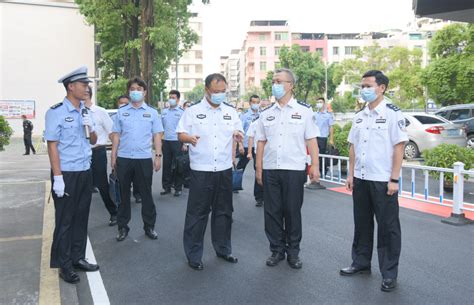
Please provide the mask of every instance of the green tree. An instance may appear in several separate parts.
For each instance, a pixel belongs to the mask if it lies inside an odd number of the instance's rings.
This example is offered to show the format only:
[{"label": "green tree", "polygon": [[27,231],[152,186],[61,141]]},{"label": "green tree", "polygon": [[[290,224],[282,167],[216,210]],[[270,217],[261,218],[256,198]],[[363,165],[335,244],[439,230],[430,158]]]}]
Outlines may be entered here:
[{"label": "green tree", "polygon": [[245,102],[248,102],[250,98],[250,96],[254,95],[258,95],[261,99],[265,97],[266,93],[262,88],[252,86],[248,88],[246,88],[246,93],[242,96],[242,100]]},{"label": "green tree", "polygon": [[204,88],[204,84],[202,83],[197,85],[192,89],[192,90],[186,93],[185,94],[185,98],[190,101],[197,102],[195,101],[200,101],[204,96],[205,91]]},{"label": "green tree", "polygon": [[167,68],[176,57],[176,46],[179,45],[178,52],[178,58],[191,47],[197,40],[197,35],[188,27],[188,21],[191,15],[187,8],[192,0],[110,0],[106,1],[96,0],[76,0],[81,12],[85,17],[87,22],[95,27],[96,39],[100,44],[100,58],[97,65],[101,70],[101,78],[98,90],[98,99],[104,107],[113,106],[115,98],[124,93],[125,89],[122,85],[132,76],[142,76],[149,85],[149,102],[156,100],[158,93],[165,89],[165,82],[168,78]]},{"label": "green tree", "polygon": [[0,116],[0,151],[3,151],[4,149],[9,143],[10,138],[13,132],[13,131],[9,125],[8,121],[3,117],[5,116]]},{"label": "green tree", "polygon": [[302,51],[299,45],[294,45],[290,48],[285,46],[280,49],[279,58],[281,67],[287,68],[291,69],[298,79],[294,91],[295,97],[300,100],[307,101],[310,93],[317,95],[321,95],[321,84],[324,85],[325,73],[325,67],[321,60],[319,53],[316,52],[312,53]]},{"label": "green tree", "polygon": [[356,98],[353,96],[351,92],[344,92],[346,93],[342,96],[336,95],[331,103],[332,111],[336,113],[345,113],[348,111],[354,111],[356,107]]},{"label": "green tree", "polygon": [[438,31],[434,36],[429,45],[429,52],[431,61],[424,71],[422,79],[428,90],[428,96],[437,102],[446,105],[474,102],[474,88],[473,84],[474,76],[474,24],[451,24]]}]

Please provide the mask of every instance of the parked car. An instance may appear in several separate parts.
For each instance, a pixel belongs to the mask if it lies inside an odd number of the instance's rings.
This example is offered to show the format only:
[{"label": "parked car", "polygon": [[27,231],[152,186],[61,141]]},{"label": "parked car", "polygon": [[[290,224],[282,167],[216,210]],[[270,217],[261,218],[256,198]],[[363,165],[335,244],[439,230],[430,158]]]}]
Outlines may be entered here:
[{"label": "parked car", "polygon": [[472,148],[474,148],[474,118],[472,119],[471,119],[464,124],[464,127],[467,138],[467,147]]},{"label": "parked car", "polygon": [[[107,112],[112,120],[114,120],[114,116],[116,115],[118,110],[116,109],[106,109]],[[109,137],[108,141],[107,139],[106,149],[111,149],[112,147],[112,142]]]},{"label": "parked car", "polygon": [[414,114],[404,114],[407,133],[409,140],[405,146],[404,153],[404,158],[408,160],[419,157],[421,152],[426,149],[431,149],[443,143],[454,144],[461,146],[466,146],[466,136],[463,124],[456,124],[436,115],[421,113],[416,113]]},{"label": "parked car", "polygon": [[441,108],[439,111],[435,112],[435,114],[444,118],[454,123],[464,123],[468,121],[474,117],[474,104],[460,104],[456,105],[453,105]]}]

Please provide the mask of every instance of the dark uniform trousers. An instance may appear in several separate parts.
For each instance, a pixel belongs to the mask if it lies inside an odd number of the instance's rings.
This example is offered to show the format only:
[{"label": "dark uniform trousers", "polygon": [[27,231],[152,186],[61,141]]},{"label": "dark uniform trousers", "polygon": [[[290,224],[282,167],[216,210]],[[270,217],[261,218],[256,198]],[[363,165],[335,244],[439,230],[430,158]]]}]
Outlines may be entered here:
[{"label": "dark uniform trousers", "polygon": [[117,215],[117,208],[110,196],[109,191],[109,186],[107,174],[107,161],[106,146],[99,146],[92,149],[92,161],[91,165],[93,181],[93,186],[98,188],[103,202],[106,208],[111,216]]},{"label": "dark uniform trousers", "polygon": [[[263,187],[259,184],[258,184],[255,176],[254,187],[254,197],[256,201],[264,200],[263,193]],[[255,171],[256,169],[256,153],[254,148],[252,148],[253,163],[254,169]]]},{"label": "dark uniform trousers", "polygon": [[51,252],[50,268],[63,268],[68,269],[72,268],[72,264],[77,262],[81,259],[85,259],[85,255],[87,240],[87,233],[89,213],[92,193],[91,191],[92,181],[91,170],[86,171],[68,172],[63,170],[62,174],[65,185],[65,192],[64,196],[60,198],[52,191],[55,208],[55,227]]},{"label": "dark uniform trousers", "polygon": [[33,153],[37,153],[36,152],[32,143],[32,137],[31,133],[27,134],[26,132],[24,135],[23,141],[24,139],[25,153],[26,154],[30,154],[30,148]]},{"label": "dark uniform trousers", "polygon": [[162,183],[163,189],[170,189],[173,185],[176,191],[181,191],[183,183],[183,173],[179,173],[175,165],[173,170],[173,163],[176,164],[176,158],[184,153],[181,151],[182,143],[178,141],[170,141],[164,140],[162,148],[163,156],[163,162]]},{"label": "dark uniform trousers", "polygon": [[304,185],[306,181],[306,171],[290,170],[263,170],[264,208],[265,232],[270,243],[270,251],[295,256],[299,254],[300,249],[299,245],[302,238],[301,209],[303,203]]},{"label": "dark uniform trousers", "polygon": [[184,248],[188,261],[195,262],[201,261],[203,253],[203,241],[208,221],[209,213],[212,208],[211,225],[211,235],[212,243],[216,253],[227,255],[232,253],[231,242],[231,232],[233,207],[232,200],[232,169],[215,172],[197,171],[191,170],[191,176],[184,231],[183,238]]},{"label": "dark uniform trousers", "polygon": [[246,146],[244,149],[244,153],[243,155],[239,153],[239,150],[237,150],[237,154],[239,158],[239,160],[236,166],[237,169],[244,169],[244,171],[246,167],[249,162],[249,160],[247,157],[248,152],[248,148]]},{"label": "dark uniform trousers", "polygon": [[118,228],[125,228],[129,230],[128,224],[131,218],[130,191],[132,180],[138,185],[138,192],[141,196],[142,200],[142,207],[141,212],[144,225],[144,229],[149,228],[154,229],[156,218],[156,210],[152,195],[153,160],[151,158],[145,159],[134,159],[118,157],[116,162],[117,172],[117,176],[119,180],[121,195],[121,202],[118,209],[117,220]]},{"label": "dark uniform trousers", "polygon": [[401,233],[399,217],[399,213],[398,194],[396,193],[391,196],[387,195],[387,182],[380,182],[363,180],[354,177],[353,194],[353,200],[354,222],[355,226],[352,253],[353,266],[362,268],[371,266],[371,261],[373,248],[374,226],[374,214],[377,221],[377,248],[380,270],[383,278],[396,279],[398,274],[398,265],[401,248]]},{"label": "dark uniform trousers", "polygon": [[[319,154],[326,154],[327,150],[327,142],[328,138],[326,137],[317,137],[317,142],[318,146]],[[330,166],[330,162],[331,162],[329,158],[326,158],[325,163],[325,173],[327,172],[327,168]],[[323,162],[321,156],[319,159],[319,168],[321,175],[323,174],[322,169]]]}]

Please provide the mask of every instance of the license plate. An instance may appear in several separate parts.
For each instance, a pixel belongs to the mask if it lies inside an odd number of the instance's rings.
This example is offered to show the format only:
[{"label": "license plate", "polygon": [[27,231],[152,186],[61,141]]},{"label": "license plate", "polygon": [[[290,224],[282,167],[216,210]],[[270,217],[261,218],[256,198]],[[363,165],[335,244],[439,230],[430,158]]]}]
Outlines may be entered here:
[{"label": "license plate", "polygon": [[447,131],[447,135],[450,136],[459,136],[460,132],[458,129],[448,129]]}]

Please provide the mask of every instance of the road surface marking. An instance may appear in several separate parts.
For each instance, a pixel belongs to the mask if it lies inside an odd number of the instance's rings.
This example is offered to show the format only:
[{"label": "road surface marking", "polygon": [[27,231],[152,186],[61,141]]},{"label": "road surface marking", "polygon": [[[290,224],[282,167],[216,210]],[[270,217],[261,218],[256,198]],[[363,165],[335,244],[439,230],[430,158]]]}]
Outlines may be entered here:
[{"label": "road surface marking", "polygon": [[34,240],[41,239],[42,237],[42,235],[31,235],[29,236],[22,236],[10,237],[0,238],[0,242],[21,241],[22,240]]},{"label": "road surface marking", "polygon": [[[92,295],[93,303],[99,305],[109,305],[110,302],[99,270],[95,272],[86,272],[91,294]],[[86,256],[88,261],[93,264],[97,264],[89,238],[87,238]]]}]

